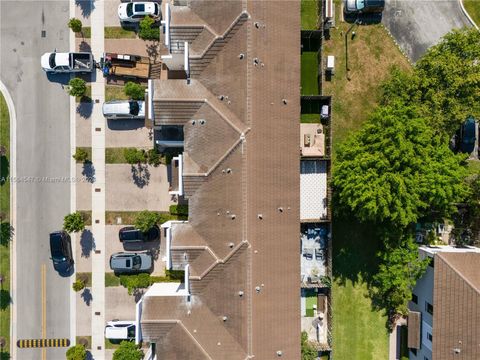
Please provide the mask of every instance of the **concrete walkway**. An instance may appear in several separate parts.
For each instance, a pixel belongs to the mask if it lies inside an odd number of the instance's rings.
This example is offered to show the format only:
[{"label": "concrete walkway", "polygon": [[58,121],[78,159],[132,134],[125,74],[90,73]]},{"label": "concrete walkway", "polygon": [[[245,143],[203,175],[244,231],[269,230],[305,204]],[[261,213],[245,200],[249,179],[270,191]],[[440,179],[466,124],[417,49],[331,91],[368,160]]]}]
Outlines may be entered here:
[{"label": "concrete walkway", "polygon": [[406,318],[401,318],[397,320],[392,332],[390,333],[389,342],[389,360],[399,360],[400,358],[400,348],[401,344],[400,333],[400,327],[403,326],[407,325],[407,321]]},{"label": "concrete walkway", "polygon": [[[92,255],[92,291],[93,299],[91,308],[92,314],[91,328],[92,332],[92,355],[94,359],[105,359],[104,341],[105,313],[105,234],[105,120],[102,113],[102,107],[105,97],[104,77],[98,71],[92,85],[92,98],[94,102],[91,119],[92,123],[92,160],[95,171],[95,181],[92,185],[92,234],[95,244],[95,250]],[[94,58],[98,60],[104,51],[104,0],[97,0],[90,17],[91,25],[91,47]]]}]

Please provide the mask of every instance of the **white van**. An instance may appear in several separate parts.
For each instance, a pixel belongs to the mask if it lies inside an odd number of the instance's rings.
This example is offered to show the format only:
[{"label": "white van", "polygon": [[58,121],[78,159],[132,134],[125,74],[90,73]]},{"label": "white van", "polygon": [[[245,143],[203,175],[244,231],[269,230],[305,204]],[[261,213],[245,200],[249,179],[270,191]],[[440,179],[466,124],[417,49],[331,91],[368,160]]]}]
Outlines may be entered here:
[{"label": "white van", "polygon": [[136,330],[135,321],[127,321],[114,320],[107,322],[105,329],[105,338],[112,340],[135,340],[135,334]]},{"label": "white van", "polygon": [[145,112],[144,101],[128,100],[112,100],[114,101],[105,102],[102,109],[104,117],[108,119],[145,119]]}]

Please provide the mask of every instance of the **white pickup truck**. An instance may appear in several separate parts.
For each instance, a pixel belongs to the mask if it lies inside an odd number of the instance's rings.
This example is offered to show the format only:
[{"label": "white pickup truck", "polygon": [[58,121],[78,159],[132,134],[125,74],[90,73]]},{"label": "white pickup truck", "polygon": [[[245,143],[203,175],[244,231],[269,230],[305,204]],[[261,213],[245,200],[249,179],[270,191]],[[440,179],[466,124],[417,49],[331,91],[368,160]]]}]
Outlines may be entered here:
[{"label": "white pickup truck", "polygon": [[91,53],[84,52],[72,53],[74,52],[66,53],[62,53],[54,51],[54,52],[43,54],[41,58],[41,65],[44,71],[52,73],[74,73],[78,72],[85,73],[92,72],[95,66],[93,57]]}]

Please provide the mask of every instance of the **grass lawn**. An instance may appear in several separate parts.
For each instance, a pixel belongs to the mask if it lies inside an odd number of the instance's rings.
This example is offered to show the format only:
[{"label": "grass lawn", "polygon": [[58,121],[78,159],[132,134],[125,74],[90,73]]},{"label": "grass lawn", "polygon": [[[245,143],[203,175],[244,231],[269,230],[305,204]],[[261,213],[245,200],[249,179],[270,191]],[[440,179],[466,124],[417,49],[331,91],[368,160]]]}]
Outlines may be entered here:
[{"label": "grass lawn", "polygon": [[[10,249],[8,243],[5,245],[0,244],[0,273],[4,277],[1,291],[5,292],[0,302],[0,336],[6,338],[5,350],[8,355],[10,336],[10,307],[8,301],[8,296],[10,288]],[[5,148],[6,154],[1,157],[0,168],[1,177],[9,177],[9,172],[10,137],[9,130],[9,114],[6,102],[2,94],[0,94],[0,145]],[[0,181],[0,219],[9,222],[10,196],[10,181]]]},{"label": "grass lawn", "polygon": [[80,273],[76,273],[76,279],[79,280],[79,279],[85,281],[85,287],[91,287],[92,285],[92,273],[90,272],[78,272]]},{"label": "grass lawn", "polygon": [[[117,219],[119,216],[122,220],[122,224],[129,225],[133,225],[137,216],[140,211],[106,211],[105,216],[105,221],[107,225],[113,225],[117,224]],[[177,216],[166,213],[159,212],[160,218],[159,225],[169,220],[176,220],[180,218],[180,216]]]},{"label": "grass lawn", "polygon": [[105,85],[105,101],[120,100],[127,100],[130,98],[125,94],[124,90],[124,86],[114,85]]},{"label": "grass lawn", "polygon": [[124,156],[124,150],[127,148],[106,148],[105,151],[105,160],[106,164],[126,164],[127,162]]},{"label": "grass lawn", "polygon": [[320,114],[301,114],[301,123],[319,123],[321,119],[320,118]]},{"label": "grass lawn", "polygon": [[480,1],[478,0],[463,0],[463,1],[465,8],[469,14],[476,24],[478,26],[480,26]]},{"label": "grass lawn", "polygon": [[334,147],[343,140],[350,133],[360,127],[378,102],[380,92],[379,85],[388,78],[391,67],[395,65],[404,70],[412,69],[410,64],[398,49],[384,28],[380,25],[359,26],[355,28],[356,38],[348,43],[349,52],[350,82],[346,78],[345,43],[343,35],[351,25],[339,20],[340,8],[340,2],[336,0],[336,24],[339,29],[332,29],[330,39],[324,41],[324,59],[328,55],[335,55],[335,74],[331,82],[327,81],[323,82],[323,89],[324,95],[333,95],[333,118],[332,127],[334,142]]},{"label": "grass lawn", "polygon": [[317,52],[303,52],[301,55],[301,90],[302,95],[319,95],[318,80],[318,57]]},{"label": "grass lawn", "polygon": [[105,27],[104,30],[104,38],[107,39],[115,39],[128,38],[132,39],[137,37],[137,34],[132,30],[127,30],[121,27]]},{"label": "grass lawn", "polygon": [[301,30],[314,30],[318,28],[318,0],[301,0]]},{"label": "grass lawn", "polygon": [[311,292],[313,293],[309,293],[306,298],[306,317],[313,317],[314,315],[313,305],[316,305],[317,303],[317,297],[315,292]]},{"label": "grass lawn", "polygon": [[106,273],[105,274],[105,286],[108,287],[120,286],[120,279],[112,272],[108,272]]}]

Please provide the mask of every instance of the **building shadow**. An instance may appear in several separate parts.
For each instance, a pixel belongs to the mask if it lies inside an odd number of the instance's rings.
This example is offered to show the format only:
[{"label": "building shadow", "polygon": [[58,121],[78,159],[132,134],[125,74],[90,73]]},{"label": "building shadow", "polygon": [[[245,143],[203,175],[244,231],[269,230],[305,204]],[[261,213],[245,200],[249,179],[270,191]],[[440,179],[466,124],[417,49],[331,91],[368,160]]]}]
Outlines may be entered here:
[{"label": "building shadow", "polygon": [[119,131],[125,131],[138,129],[144,127],[145,127],[145,120],[137,119],[133,119],[129,120],[108,120],[107,123],[108,128],[112,130]]},{"label": "building shadow", "polygon": [[155,63],[159,55],[159,42],[157,41],[153,41],[146,44],[146,51],[149,58]]},{"label": "building shadow", "polygon": [[93,237],[93,233],[90,230],[86,229],[81,233],[80,243],[82,250],[81,256],[86,258],[90,257],[90,256],[92,252],[95,248],[95,242]]}]

